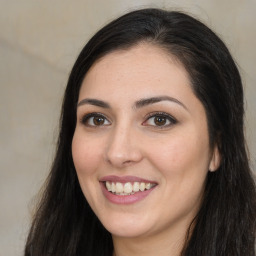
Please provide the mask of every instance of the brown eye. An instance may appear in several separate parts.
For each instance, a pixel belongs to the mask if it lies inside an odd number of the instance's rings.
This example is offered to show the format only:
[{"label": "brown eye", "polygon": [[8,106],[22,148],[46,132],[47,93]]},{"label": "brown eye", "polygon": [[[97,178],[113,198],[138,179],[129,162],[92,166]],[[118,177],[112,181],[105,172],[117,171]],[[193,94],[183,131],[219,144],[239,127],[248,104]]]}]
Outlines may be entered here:
[{"label": "brown eye", "polygon": [[86,126],[92,127],[101,126],[105,126],[110,125],[110,123],[106,117],[100,114],[95,113],[91,113],[87,115],[82,118],[81,123]]},{"label": "brown eye", "polygon": [[146,126],[151,126],[157,128],[166,128],[171,126],[177,123],[177,120],[170,115],[166,113],[162,112],[158,112],[160,113],[151,113],[150,115],[144,123],[143,121],[143,125]]},{"label": "brown eye", "polygon": [[158,116],[154,117],[154,122],[157,126],[161,126],[165,125],[167,121],[166,118],[167,117],[161,116]]},{"label": "brown eye", "polygon": [[99,117],[95,116],[97,117],[93,117],[93,122],[95,126],[99,126],[104,124],[105,119],[103,117]]}]

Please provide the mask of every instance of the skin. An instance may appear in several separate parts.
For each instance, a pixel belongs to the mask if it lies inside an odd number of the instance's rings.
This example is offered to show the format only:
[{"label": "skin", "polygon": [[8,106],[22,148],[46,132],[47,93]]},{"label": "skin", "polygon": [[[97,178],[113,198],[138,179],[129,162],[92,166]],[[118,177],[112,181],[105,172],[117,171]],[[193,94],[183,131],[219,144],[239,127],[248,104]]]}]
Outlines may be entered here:
[{"label": "skin", "polygon": [[[118,256],[143,255],[171,255],[175,256],[180,254],[188,227],[198,211],[202,199],[207,171],[214,171],[219,165],[219,154],[217,148],[210,149],[206,115],[203,105],[196,97],[192,91],[188,75],[183,66],[174,58],[158,47],[147,44],[141,44],[126,50],[118,50],[107,55],[96,62],[90,69],[86,75],[80,91],[77,110],[77,123],[72,144],[72,150],[73,158],[81,188],[88,202],[97,216],[106,228],[112,234],[114,246],[114,255]],[[157,186],[147,197],[140,201],[129,205],[120,205],[112,203],[103,195],[99,180],[105,175],[127,176],[135,176],[156,182]],[[135,104],[142,99],[155,97],[168,96],[174,100],[165,100],[140,106]],[[156,112],[164,112],[172,117],[160,116],[164,122],[157,126],[155,117],[148,117]],[[84,118],[86,115],[94,112],[103,114],[102,123],[94,123],[95,117]],[[106,102],[110,107],[96,106],[84,99],[95,99]]]}]

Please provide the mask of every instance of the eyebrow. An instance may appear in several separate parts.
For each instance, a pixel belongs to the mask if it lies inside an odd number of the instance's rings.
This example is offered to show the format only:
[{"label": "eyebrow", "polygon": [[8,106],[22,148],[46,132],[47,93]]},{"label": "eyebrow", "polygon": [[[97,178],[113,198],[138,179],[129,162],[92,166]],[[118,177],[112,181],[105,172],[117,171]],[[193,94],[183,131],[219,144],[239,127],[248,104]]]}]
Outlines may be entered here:
[{"label": "eyebrow", "polygon": [[110,108],[110,105],[107,103],[101,100],[93,99],[84,99],[80,101],[77,105],[78,108],[79,106],[87,104],[96,106],[104,108]]},{"label": "eyebrow", "polygon": [[139,108],[156,103],[163,101],[168,101],[176,103],[183,107],[184,109],[188,110],[186,106],[181,102],[175,98],[168,96],[160,96],[158,97],[153,97],[149,98],[141,99],[140,100],[135,102],[135,108]]},{"label": "eyebrow", "polygon": [[[134,107],[135,109],[140,108],[156,103],[163,101],[168,101],[173,102],[180,105],[181,106],[185,109],[188,110],[186,106],[181,102],[175,98],[168,96],[159,96],[157,97],[153,97],[149,98],[141,99],[135,102]],[[109,109],[111,108],[109,104],[106,102],[101,100],[95,99],[86,99],[88,98],[81,100],[77,105],[77,107],[88,104],[88,105],[92,105],[104,108],[108,108]]]}]

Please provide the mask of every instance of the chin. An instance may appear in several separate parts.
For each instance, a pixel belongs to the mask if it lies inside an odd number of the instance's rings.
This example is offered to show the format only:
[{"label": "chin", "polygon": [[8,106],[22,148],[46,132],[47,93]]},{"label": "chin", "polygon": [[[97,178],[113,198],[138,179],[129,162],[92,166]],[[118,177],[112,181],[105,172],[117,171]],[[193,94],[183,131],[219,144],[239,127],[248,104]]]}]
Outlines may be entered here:
[{"label": "chin", "polygon": [[131,238],[140,237],[146,234],[147,234],[146,230],[141,229],[137,227],[127,227],[122,229],[113,227],[110,227],[106,229],[113,235],[111,236],[120,237]]},{"label": "chin", "polygon": [[151,227],[147,226],[146,222],[139,219],[138,220],[138,215],[135,220],[131,217],[128,216],[124,218],[118,217],[114,217],[112,222],[109,218],[105,220],[102,220],[102,223],[107,230],[114,236],[123,237],[128,237],[126,238],[132,237],[136,237],[141,236],[144,234],[148,233],[148,232],[150,228]]}]

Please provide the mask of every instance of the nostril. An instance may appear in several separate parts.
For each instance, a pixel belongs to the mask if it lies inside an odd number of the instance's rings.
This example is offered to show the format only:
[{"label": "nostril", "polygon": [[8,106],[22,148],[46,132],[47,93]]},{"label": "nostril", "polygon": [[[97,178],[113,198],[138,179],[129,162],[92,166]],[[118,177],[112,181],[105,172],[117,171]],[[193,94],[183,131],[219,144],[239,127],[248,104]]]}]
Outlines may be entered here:
[{"label": "nostril", "polygon": [[126,160],[128,161],[124,161],[123,164],[128,164],[132,162],[131,160]]}]

